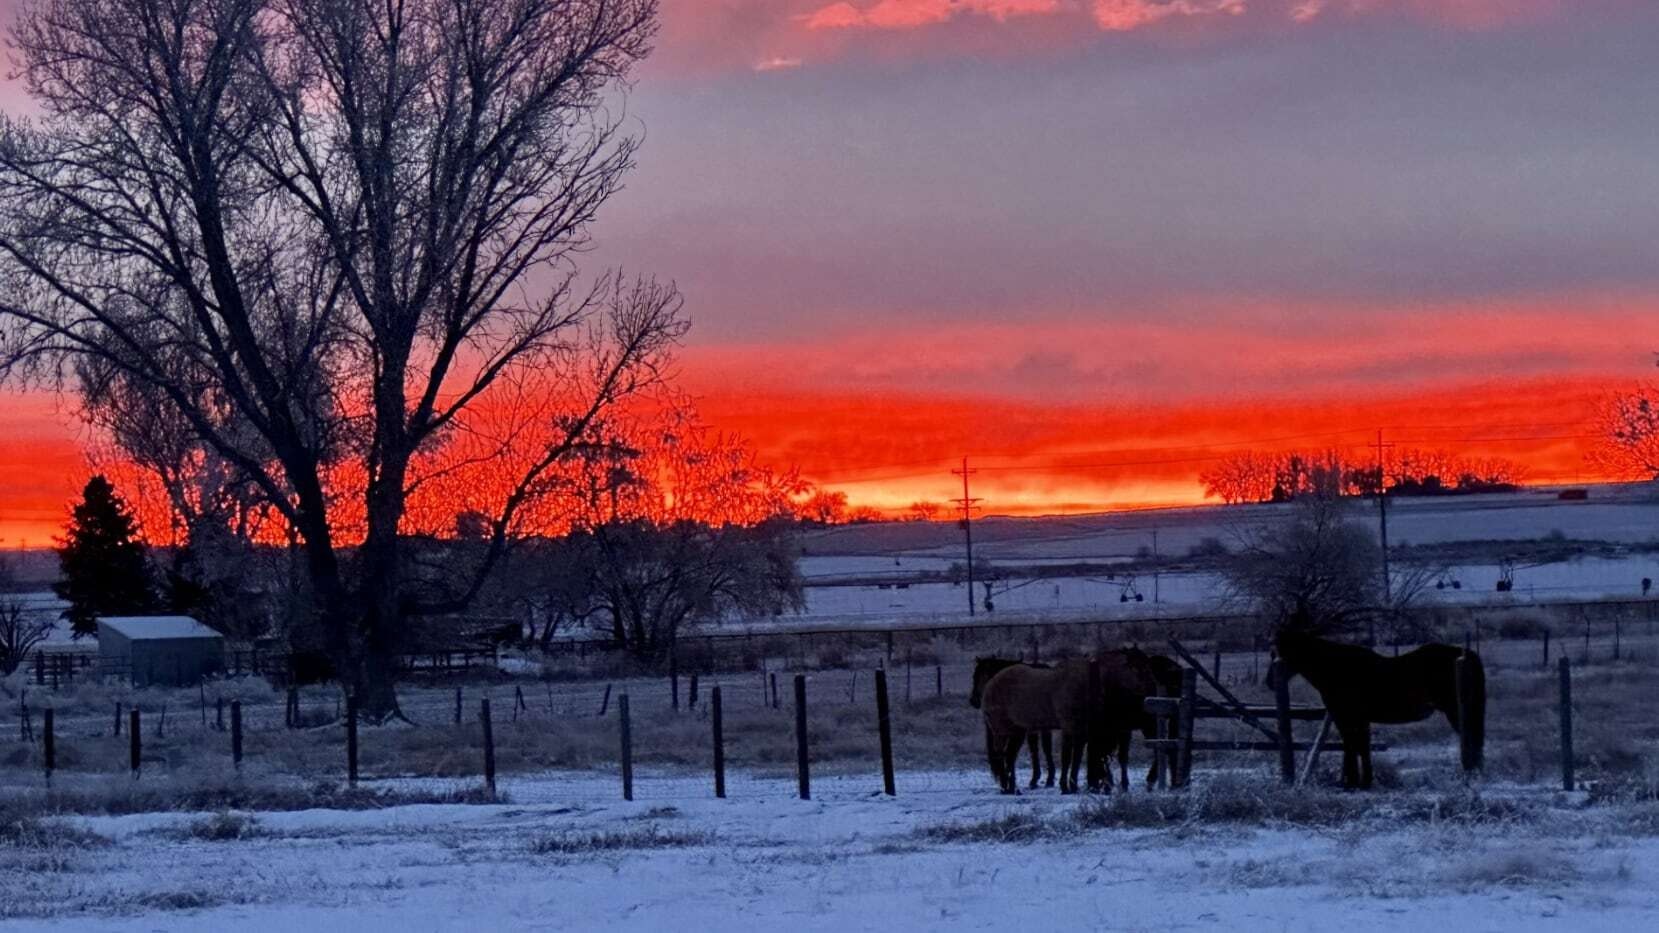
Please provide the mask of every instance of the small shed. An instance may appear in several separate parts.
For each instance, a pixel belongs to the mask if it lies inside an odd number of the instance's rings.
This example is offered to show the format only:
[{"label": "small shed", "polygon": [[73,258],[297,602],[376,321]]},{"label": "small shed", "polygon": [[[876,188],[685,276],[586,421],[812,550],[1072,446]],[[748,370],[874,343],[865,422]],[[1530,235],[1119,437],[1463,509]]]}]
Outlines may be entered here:
[{"label": "small shed", "polygon": [[123,617],[101,617],[97,620],[100,668],[104,672],[129,674],[134,686],[186,686],[198,683],[203,677],[224,670],[224,636],[188,616],[127,616]]}]

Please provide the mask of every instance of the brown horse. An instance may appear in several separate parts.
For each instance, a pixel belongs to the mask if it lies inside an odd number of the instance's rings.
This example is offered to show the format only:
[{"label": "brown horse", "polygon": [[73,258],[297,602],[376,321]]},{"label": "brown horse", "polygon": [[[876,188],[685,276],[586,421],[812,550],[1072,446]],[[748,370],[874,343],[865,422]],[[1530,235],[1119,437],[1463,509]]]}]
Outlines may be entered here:
[{"label": "brown horse", "polygon": [[1038,668],[1022,664],[1006,667],[985,679],[979,692],[987,733],[987,759],[1004,793],[1018,793],[1014,772],[1020,747],[1029,733],[1059,729],[1062,741],[1060,788],[1062,794],[1076,793],[1078,772],[1091,730],[1098,726],[1099,701],[1090,696],[1089,664],[1085,661],[1069,661],[1052,668]]},{"label": "brown horse", "polygon": [[[1046,759],[1047,769],[1046,786],[1053,787],[1056,783],[1051,731],[1044,730],[1040,732],[1032,731],[1028,736],[1032,770],[1032,774],[1028,787],[1034,789],[1038,787],[1042,777],[1042,762],[1039,758],[1039,743],[1042,756]],[[972,688],[969,698],[969,705],[976,709],[980,708],[982,691],[985,683],[994,675],[1009,667],[1022,664],[1039,669],[1049,669],[1048,665],[991,657],[976,658]],[[1000,777],[993,767],[993,777],[1000,781]],[[989,732],[987,738],[989,748]]]},{"label": "brown horse", "polygon": [[[1343,784],[1350,789],[1372,787],[1370,727],[1374,723],[1390,724],[1418,722],[1442,711],[1455,732],[1462,736],[1462,765],[1467,772],[1481,767],[1484,739],[1485,684],[1483,664],[1478,654],[1446,644],[1428,644],[1391,659],[1365,648],[1326,640],[1287,627],[1280,630],[1275,647],[1283,677],[1303,675],[1319,693],[1344,743]],[[1460,721],[1458,661],[1464,659],[1466,721]]]}]

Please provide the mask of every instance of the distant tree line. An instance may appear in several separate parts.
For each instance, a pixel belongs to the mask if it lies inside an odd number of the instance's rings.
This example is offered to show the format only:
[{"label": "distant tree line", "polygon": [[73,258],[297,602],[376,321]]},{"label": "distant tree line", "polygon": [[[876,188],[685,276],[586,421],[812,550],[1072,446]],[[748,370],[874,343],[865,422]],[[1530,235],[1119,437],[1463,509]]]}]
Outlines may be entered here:
[{"label": "distant tree line", "polygon": [[1391,495],[1425,496],[1512,491],[1524,476],[1516,463],[1499,458],[1467,457],[1434,450],[1409,448],[1392,452],[1385,473],[1373,462],[1348,460],[1338,451],[1313,452],[1303,451],[1270,452],[1246,451],[1230,454],[1198,474],[1207,498],[1216,498],[1228,503],[1286,502],[1310,495],[1331,484],[1341,496],[1373,495],[1382,487]]}]

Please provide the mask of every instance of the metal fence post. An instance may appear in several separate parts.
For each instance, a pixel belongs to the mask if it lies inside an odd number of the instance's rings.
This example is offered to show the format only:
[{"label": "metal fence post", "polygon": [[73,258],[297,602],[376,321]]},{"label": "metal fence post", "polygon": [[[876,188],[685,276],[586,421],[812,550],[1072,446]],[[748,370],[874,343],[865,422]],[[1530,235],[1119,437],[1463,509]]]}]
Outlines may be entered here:
[{"label": "metal fence post", "polygon": [[624,692],[618,695],[618,707],[620,723],[621,763],[624,801],[633,801],[633,771],[629,695]]},{"label": "metal fence post", "polygon": [[797,752],[798,785],[799,797],[803,800],[810,800],[810,781],[807,724],[806,677],[797,673],[794,677],[794,688]]},{"label": "metal fence post", "polygon": [[723,741],[723,716],[721,687],[717,684],[711,689],[710,698],[712,723],[713,761],[715,776],[715,796],[722,799],[726,797],[725,778],[725,759]]},{"label": "metal fence post", "polygon": [[875,690],[878,720],[878,726],[884,793],[889,796],[896,796],[896,791],[892,747],[890,712],[886,674],[885,670],[878,669],[875,673]]},{"label": "metal fence post", "polygon": [[1573,739],[1572,726],[1572,710],[1570,661],[1566,656],[1559,658],[1559,709],[1563,790],[1570,791],[1575,789]]}]

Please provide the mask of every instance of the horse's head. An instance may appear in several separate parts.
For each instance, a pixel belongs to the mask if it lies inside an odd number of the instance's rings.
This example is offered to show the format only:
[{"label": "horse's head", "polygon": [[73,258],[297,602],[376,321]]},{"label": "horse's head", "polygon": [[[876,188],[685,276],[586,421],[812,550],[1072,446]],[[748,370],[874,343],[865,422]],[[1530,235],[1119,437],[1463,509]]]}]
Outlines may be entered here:
[{"label": "horse's head", "polygon": [[1316,639],[1298,626],[1287,624],[1281,626],[1276,633],[1270,658],[1270,662],[1267,687],[1277,690],[1278,686],[1274,676],[1275,672],[1287,679],[1303,672],[1303,664]]},{"label": "horse's head", "polygon": [[986,682],[1003,667],[996,658],[976,657],[974,666],[971,691],[969,697],[969,705],[977,710],[981,706],[983,689]]},{"label": "horse's head", "polygon": [[1175,696],[1180,694],[1182,689],[1182,664],[1164,655],[1146,655],[1149,671],[1156,685],[1162,689],[1166,695]]}]

